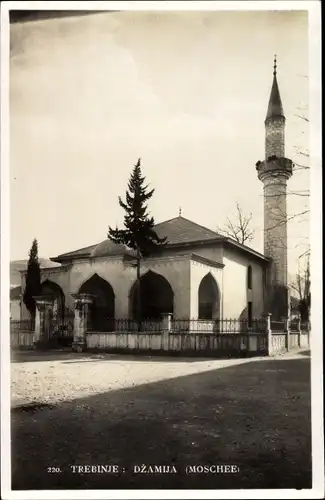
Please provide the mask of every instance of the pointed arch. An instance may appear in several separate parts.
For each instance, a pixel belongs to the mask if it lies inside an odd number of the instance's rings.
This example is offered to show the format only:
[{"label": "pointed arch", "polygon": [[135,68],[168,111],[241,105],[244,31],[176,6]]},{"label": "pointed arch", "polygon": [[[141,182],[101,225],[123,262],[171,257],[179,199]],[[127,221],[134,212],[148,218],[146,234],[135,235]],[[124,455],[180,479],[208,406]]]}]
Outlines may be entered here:
[{"label": "pointed arch", "polygon": [[[160,319],[162,314],[168,312],[173,314],[174,306],[174,292],[168,280],[162,275],[151,270],[149,270],[140,277],[141,310],[141,319]],[[129,303],[130,317],[136,318],[138,309],[137,300],[137,282],[135,281],[131,287],[129,297]]]},{"label": "pointed arch", "polygon": [[41,283],[41,295],[48,295],[53,297],[53,316],[59,318],[63,318],[65,309],[65,296],[63,291],[61,287],[56,283],[48,279],[47,279]]},{"label": "pointed arch", "polygon": [[202,279],[199,286],[198,293],[198,315],[199,319],[218,319],[220,316],[220,294],[218,285],[215,279],[209,271]]},{"label": "pointed arch", "polygon": [[96,272],[79,287],[79,293],[85,293],[93,295],[93,302],[91,308],[91,322],[93,330],[102,331],[110,331],[114,328],[115,308],[115,294],[112,286],[108,281],[101,277]]}]

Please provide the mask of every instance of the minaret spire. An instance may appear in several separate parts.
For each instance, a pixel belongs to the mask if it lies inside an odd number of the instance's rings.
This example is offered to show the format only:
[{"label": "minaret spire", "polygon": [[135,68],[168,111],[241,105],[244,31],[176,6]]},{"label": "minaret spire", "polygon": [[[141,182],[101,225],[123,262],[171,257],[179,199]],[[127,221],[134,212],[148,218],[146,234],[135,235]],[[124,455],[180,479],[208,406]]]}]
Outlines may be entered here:
[{"label": "minaret spire", "polygon": [[274,58],[273,73],[273,80],[270,97],[267,111],[266,120],[267,121],[272,118],[277,117],[284,117],[284,113],[278,85],[277,78],[277,59],[275,54]]}]

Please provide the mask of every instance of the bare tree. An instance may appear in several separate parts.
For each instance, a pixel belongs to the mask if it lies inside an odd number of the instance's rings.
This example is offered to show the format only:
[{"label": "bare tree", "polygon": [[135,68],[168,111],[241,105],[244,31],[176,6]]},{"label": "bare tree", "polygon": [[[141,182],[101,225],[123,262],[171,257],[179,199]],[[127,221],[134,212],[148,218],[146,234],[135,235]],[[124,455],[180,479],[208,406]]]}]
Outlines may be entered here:
[{"label": "bare tree", "polygon": [[309,321],[310,309],[311,298],[310,285],[311,284],[310,277],[310,252],[305,252],[301,257],[305,255],[306,259],[303,267],[299,266],[295,281],[291,284],[291,288],[298,294],[299,306],[299,310],[302,321]]},{"label": "bare tree", "polygon": [[236,214],[233,220],[227,217],[227,222],[223,228],[218,228],[219,232],[224,235],[230,237],[234,239],[238,242],[242,244],[248,243],[253,240],[255,230],[252,227],[252,213],[245,215],[241,207],[237,201],[236,206]]}]

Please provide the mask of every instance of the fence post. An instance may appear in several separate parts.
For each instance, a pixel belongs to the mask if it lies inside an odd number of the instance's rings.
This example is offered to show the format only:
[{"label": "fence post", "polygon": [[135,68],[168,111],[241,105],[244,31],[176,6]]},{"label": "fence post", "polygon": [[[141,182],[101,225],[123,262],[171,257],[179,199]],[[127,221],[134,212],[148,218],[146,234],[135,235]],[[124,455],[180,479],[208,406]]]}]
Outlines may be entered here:
[{"label": "fence post", "polygon": [[89,323],[90,307],[93,301],[93,296],[89,294],[72,294],[74,301],[75,310],[74,323],[74,337],[72,345],[72,350],[78,352],[82,352],[86,350],[86,335]]},{"label": "fence post", "polygon": [[284,318],[284,330],[286,335],[285,338],[286,339],[285,344],[286,351],[289,351],[289,343],[290,329],[290,325],[289,318]]},{"label": "fence post", "polygon": [[171,327],[172,313],[162,313],[161,318],[162,316],[162,349],[164,350],[168,350],[169,348],[169,334],[171,330]]},{"label": "fence post", "polygon": [[42,296],[37,296],[33,297],[36,303],[36,315],[35,319],[34,342],[34,347],[45,347],[48,343],[50,338],[51,316],[52,316],[53,298],[50,296],[44,295]]},{"label": "fence post", "polygon": [[307,337],[308,347],[310,347],[310,335],[311,327],[311,323],[308,319],[307,326]]},{"label": "fence post", "polygon": [[265,328],[267,343],[267,354],[268,356],[272,355],[272,339],[271,320],[271,313],[266,313],[265,315],[264,313],[265,323]]},{"label": "fence post", "polygon": [[297,322],[298,339],[298,348],[302,347],[301,346],[301,319],[299,316]]}]

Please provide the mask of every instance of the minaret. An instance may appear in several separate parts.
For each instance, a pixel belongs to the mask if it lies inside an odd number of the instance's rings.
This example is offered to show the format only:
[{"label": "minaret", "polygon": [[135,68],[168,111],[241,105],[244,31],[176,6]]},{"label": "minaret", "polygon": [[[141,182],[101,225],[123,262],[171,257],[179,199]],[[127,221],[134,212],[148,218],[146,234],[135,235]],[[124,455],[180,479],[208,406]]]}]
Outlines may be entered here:
[{"label": "minaret", "polygon": [[287,181],[292,175],[293,164],[291,160],[285,157],[285,119],[277,79],[276,56],[274,60],[273,80],[272,87],[265,122],[265,160],[257,162],[256,167],[259,179],[263,182],[264,188],[264,254],[272,260],[267,280],[266,301],[267,312],[272,312],[272,319],[278,319],[288,316],[289,301],[288,290],[287,255]]}]

